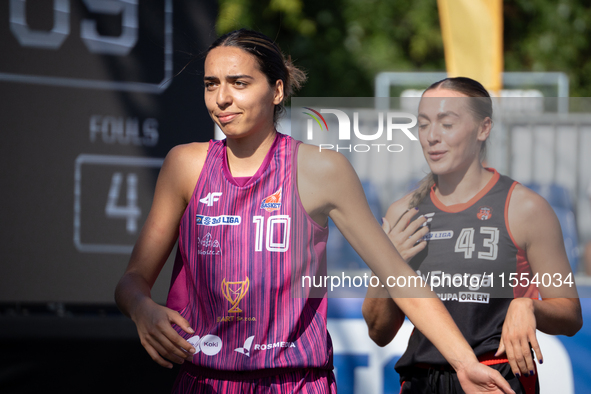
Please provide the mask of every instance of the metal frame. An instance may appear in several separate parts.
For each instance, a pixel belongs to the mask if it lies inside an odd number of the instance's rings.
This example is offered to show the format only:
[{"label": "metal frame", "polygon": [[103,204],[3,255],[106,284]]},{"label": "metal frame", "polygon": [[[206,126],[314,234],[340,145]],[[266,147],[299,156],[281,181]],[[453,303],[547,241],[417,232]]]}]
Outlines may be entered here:
[{"label": "metal frame", "polygon": [[38,85],[61,86],[77,88],[82,88],[108,90],[159,94],[165,91],[171,83],[173,74],[173,41],[172,37],[173,31],[173,6],[172,0],[165,0],[164,7],[164,77],[160,83],[135,82],[113,81],[105,81],[89,79],[48,76],[29,75],[0,72],[0,81],[5,81]]},{"label": "metal frame", "polygon": [[[381,72],[376,75],[375,80],[375,97],[390,97],[390,86],[409,86],[421,84],[427,86],[448,76],[446,72]],[[557,86],[557,97],[569,97],[569,78],[564,72],[503,72],[502,77],[504,85],[510,88],[525,84],[548,86]],[[560,100],[559,105],[558,112],[564,113],[568,113],[568,100]]]},{"label": "metal frame", "polygon": [[74,231],[73,242],[79,252],[96,253],[105,253],[128,254],[132,251],[134,245],[122,245],[106,244],[84,243],[81,239],[80,229],[81,227],[81,192],[82,170],[81,168],[83,164],[102,165],[118,165],[151,168],[160,168],[165,159],[142,157],[101,155],[87,154],[82,154],[77,157],[75,162],[74,185]]}]

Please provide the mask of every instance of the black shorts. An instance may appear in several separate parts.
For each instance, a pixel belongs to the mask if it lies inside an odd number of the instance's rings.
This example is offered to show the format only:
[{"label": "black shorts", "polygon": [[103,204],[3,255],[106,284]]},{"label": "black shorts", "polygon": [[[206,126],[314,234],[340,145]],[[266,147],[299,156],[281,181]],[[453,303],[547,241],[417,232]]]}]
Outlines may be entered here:
[{"label": "black shorts", "polygon": [[[448,369],[414,368],[405,374],[408,380],[401,382],[401,394],[464,394],[455,371]],[[491,365],[490,367],[500,372],[502,376],[506,379],[513,390],[518,394],[539,394],[539,382],[536,374],[528,377],[524,377],[516,378],[507,362],[502,364]]]}]

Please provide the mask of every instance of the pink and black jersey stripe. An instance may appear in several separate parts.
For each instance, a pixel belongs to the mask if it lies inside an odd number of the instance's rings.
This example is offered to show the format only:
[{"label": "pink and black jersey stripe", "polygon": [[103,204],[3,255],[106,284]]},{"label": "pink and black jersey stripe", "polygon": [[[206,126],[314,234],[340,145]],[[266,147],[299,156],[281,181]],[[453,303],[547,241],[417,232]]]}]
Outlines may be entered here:
[{"label": "pink and black jersey stripe", "polygon": [[[332,347],[326,326],[326,298],[307,298],[297,287],[302,274],[315,274],[326,265],[325,247],[328,230],[319,226],[306,213],[299,199],[296,181],[297,141],[278,133],[275,141],[256,174],[242,187],[232,176],[227,165],[225,141],[211,141],[206,160],[191,200],[181,220],[178,251],[167,305],[189,321],[196,334],[190,341],[195,344],[198,351],[193,358],[193,364],[207,369],[227,371],[252,371],[271,368],[332,368]],[[178,329],[186,339],[189,335]]]}]

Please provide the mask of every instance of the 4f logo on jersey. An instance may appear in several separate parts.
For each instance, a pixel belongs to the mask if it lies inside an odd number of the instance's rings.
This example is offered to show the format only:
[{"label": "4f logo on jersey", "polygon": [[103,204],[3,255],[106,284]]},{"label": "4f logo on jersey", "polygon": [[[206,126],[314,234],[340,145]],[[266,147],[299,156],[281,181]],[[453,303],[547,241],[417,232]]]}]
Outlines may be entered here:
[{"label": "4f logo on jersey", "polygon": [[420,216],[426,217],[425,218],[428,220],[421,226],[425,226],[427,225],[431,222],[432,222],[434,214],[435,214],[433,211],[432,213],[428,213]]},{"label": "4f logo on jersey", "polygon": [[480,209],[478,213],[477,214],[477,218],[480,220],[487,220],[491,218],[492,214],[492,208],[484,206],[485,207],[480,207]]},{"label": "4f logo on jersey", "polygon": [[264,199],[263,200],[260,207],[261,209],[265,209],[268,212],[272,212],[280,209],[281,205],[282,192],[282,188],[279,189],[279,190]]},{"label": "4f logo on jersey", "polygon": [[211,192],[205,197],[199,200],[200,202],[205,204],[208,206],[213,206],[213,203],[218,201],[221,196],[222,196],[222,192]]}]

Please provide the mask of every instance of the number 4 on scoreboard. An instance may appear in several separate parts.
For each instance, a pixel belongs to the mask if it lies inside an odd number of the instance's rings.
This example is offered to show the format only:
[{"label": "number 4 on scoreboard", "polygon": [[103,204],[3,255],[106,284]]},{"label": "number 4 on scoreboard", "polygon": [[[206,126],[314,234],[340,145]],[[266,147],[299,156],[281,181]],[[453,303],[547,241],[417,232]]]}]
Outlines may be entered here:
[{"label": "number 4 on scoreboard", "polygon": [[141,215],[141,210],[137,204],[138,195],[137,190],[137,175],[134,173],[129,173],[126,178],[127,188],[127,206],[118,206],[117,204],[119,199],[123,177],[122,173],[117,172],[112,175],[111,184],[105,209],[106,216],[110,218],[122,218],[126,219],[126,229],[128,233],[135,234],[137,231],[137,222]]}]

